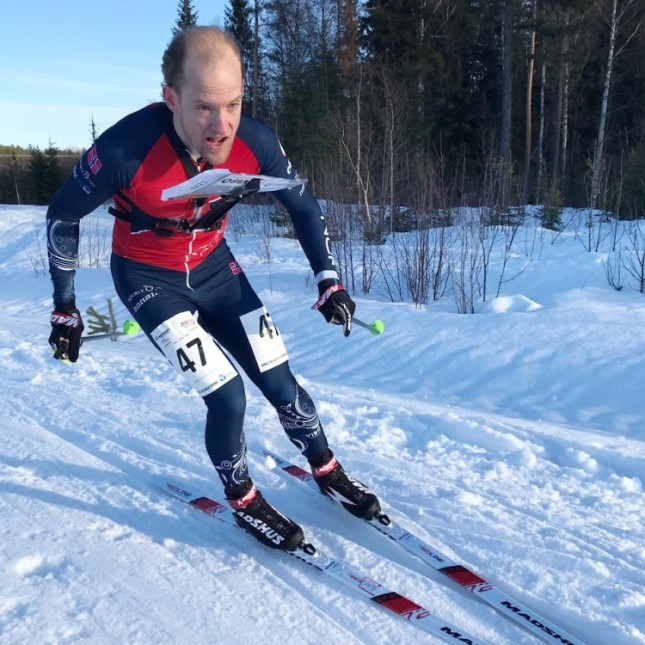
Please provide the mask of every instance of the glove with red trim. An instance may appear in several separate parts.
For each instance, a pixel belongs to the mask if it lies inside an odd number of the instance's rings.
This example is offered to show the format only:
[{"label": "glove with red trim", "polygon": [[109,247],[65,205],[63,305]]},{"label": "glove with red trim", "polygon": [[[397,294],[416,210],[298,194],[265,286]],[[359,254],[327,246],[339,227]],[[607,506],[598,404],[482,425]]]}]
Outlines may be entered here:
[{"label": "glove with red trim", "polygon": [[50,320],[52,331],[49,338],[49,342],[54,351],[53,355],[55,359],[69,360],[71,362],[75,362],[78,360],[81,343],[81,338],[84,327],[80,313],[77,308],[74,301],[70,301],[59,306],[51,313]]},{"label": "glove with red trim", "polygon": [[343,325],[343,331],[345,338],[350,334],[352,326],[352,320],[356,306],[343,286],[335,281],[324,280],[318,285],[320,296],[313,308],[318,309],[325,318],[327,322],[334,324]]}]

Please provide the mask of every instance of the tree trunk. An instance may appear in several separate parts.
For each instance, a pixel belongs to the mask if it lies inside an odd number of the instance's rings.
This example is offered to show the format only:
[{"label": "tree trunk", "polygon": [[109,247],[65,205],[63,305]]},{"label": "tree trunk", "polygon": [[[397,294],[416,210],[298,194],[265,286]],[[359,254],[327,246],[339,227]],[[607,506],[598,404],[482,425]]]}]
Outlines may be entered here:
[{"label": "tree trunk", "polygon": [[538,164],[537,187],[537,202],[540,203],[544,195],[543,186],[544,156],[545,108],[546,80],[546,64],[543,60],[541,67],[540,80],[539,132],[538,137]]},{"label": "tree trunk", "polygon": [[500,159],[503,163],[505,171],[510,167],[511,161],[511,124],[512,102],[512,75],[513,71],[512,60],[513,29],[514,15],[514,0],[506,0],[503,10],[503,27],[502,25],[503,39],[502,76],[502,113],[500,147]]},{"label": "tree trunk", "polygon": [[[532,149],[532,100],[533,84],[535,61],[536,37],[536,30],[533,26],[530,36],[526,94],[525,107],[525,141],[524,164],[523,193],[523,203],[527,204],[529,196],[530,168]],[[532,9],[532,18],[534,26],[537,18],[537,0],[533,0]]]},{"label": "tree trunk", "polygon": [[[561,171],[561,159],[562,127],[565,85],[565,66],[561,64],[558,79],[558,89],[556,103],[556,109],[554,123],[553,153],[552,170],[552,184],[559,187]],[[568,35],[565,30],[561,46],[561,57],[564,60],[568,54]]]},{"label": "tree trunk", "polygon": [[560,184],[566,186],[566,177],[568,158],[569,132],[569,111],[570,65],[568,55],[563,62],[563,77],[564,81],[563,92],[562,131],[561,161],[560,164]]},{"label": "tree trunk", "polygon": [[603,86],[603,91],[599,123],[593,163],[590,202],[590,208],[596,208],[600,187],[603,165],[604,142],[606,131],[607,114],[609,98],[613,69],[615,45],[617,22],[617,0],[613,0],[610,27],[610,37],[606,71]]},{"label": "tree trunk", "polygon": [[252,114],[253,118],[257,118],[258,109],[259,79],[259,26],[260,0],[255,0],[254,9],[254,29],[253,52],[253,83],[252,106]]}]

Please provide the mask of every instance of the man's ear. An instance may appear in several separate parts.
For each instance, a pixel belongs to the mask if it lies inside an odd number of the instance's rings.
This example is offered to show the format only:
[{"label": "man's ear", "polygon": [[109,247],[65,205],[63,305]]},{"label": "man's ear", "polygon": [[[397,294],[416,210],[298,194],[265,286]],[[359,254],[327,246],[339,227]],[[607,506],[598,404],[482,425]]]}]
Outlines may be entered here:
[{"label": "man's ear", "polygon": [[178,109],[179,105],[179,98],[177,94],[173,88],[168,85],[164,85],[162,88],[162,95],[165,102],[168,106],[170,110],[174,112]]}]

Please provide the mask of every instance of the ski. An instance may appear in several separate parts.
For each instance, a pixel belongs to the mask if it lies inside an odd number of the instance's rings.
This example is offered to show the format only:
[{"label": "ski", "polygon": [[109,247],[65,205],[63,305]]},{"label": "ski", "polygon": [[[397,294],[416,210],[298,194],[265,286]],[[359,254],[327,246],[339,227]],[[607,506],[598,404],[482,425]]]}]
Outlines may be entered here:
[{"label": "ski", "polygon": [[[445,641],[452,643],[464,643],[470,645],[485,645],[484,642],[445,622],[420,605],[396,592],[389,590],[346,563],[327,555],[310,543],[302,542],[296,550],[284,552],[310,565],[346,586],[367,597],[378,605],[406,619],[413,625]],[[230,508],[226,503],[189,490],[185,486],[166,480],[158,483],[164,490],[183,502],[211,516],[237,526]]]},{"label": "ski", "polygon": [[[436,570],[444,574],[507,617],[548,642],[563,645],[584,645],[584,643],[525,605],[514,599],[468,568],[446,556],[420,538],[404,528],[385,514],[381,513],[366,523],[397,543],[410,553],[416,556]],[[270,457],[281,470],[305,483],[318,492],[322,494],[311,473],[266,449],[262,451],[265,457]]]}]

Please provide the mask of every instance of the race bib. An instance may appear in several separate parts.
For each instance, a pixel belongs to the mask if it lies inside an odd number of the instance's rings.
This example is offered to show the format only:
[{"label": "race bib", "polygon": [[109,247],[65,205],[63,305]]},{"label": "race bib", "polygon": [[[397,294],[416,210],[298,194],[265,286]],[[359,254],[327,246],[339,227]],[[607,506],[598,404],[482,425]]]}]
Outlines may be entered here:
[{"label": "race bib", "polygon": [[201,326],[190,312],[181,312],[160,324],[152,333],[152,337],[166,357],[187,380],[194,389],[203,397],[218,389],[237,375],[236,370],[208,333]]},{"label": "race bib", "polygon": [[288,360],[287,352],[281,336],[265,307],[261,307],[240,317],[248,338],[260,372],[264,372]]}]

